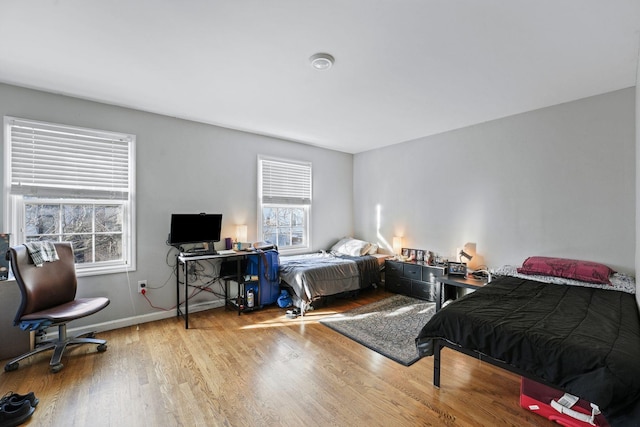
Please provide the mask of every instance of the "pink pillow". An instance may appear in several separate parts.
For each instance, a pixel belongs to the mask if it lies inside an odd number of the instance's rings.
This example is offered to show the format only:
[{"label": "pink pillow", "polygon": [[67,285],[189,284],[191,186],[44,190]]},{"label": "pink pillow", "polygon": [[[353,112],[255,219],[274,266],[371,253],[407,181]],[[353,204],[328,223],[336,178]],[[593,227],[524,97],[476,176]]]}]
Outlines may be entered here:
[{"label": "pink pillow", "polygon": [[552,276],[578,280],[591,283],[612,284],[609,280],[610,275],[616,272],[605,265],[593,262],[558,258],[536,256],[527,258],[524,262],[521,268],[517,269],[518,273],[527,274]]}]

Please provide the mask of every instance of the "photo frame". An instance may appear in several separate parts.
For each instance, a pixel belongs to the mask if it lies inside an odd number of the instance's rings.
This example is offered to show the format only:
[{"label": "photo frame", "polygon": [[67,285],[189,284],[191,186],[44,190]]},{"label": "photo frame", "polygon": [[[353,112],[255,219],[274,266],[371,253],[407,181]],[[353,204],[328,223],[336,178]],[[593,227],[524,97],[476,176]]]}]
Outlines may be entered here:
[{"label": "photo frame", "polygon": [[467,265],[466,263],[458,262],[448,262],[448,275],[452,276],[466,276],[467,272]]},{"label": "photo frame", "polygon": [[412,260],[416,260],[416,250],[414,249],[410,249],[409,254],[409,259]]},{"label": "photo frame", "polygon": [[409,257],[409,253],[410,249],[408,248],[402,248],[401,253],[403,257]]},{"label": "photo frame", "polygon": [[425,256],[425,251],[420,249],[416,251],[416,261],[421,262],[426,261]]}]

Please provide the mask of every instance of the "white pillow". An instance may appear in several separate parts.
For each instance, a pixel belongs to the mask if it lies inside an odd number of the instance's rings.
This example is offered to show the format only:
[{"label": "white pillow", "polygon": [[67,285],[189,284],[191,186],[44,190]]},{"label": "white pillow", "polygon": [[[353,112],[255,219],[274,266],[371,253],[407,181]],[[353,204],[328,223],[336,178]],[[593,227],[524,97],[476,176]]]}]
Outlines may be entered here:
[{"label": "white pillow", "polygon": [[370,246],[368,251],[367,252],[368,255],[373,255],[377,253],[379,248],[379,245],[375,244],[372,243]]},{"label": "white pillow", "polygon": [[353,256],[359,256],[366,255],[370,248],[371,244],[368,242],[348,237],[342,239],[334,245],[332,246],[331,250],[343,254]]}]

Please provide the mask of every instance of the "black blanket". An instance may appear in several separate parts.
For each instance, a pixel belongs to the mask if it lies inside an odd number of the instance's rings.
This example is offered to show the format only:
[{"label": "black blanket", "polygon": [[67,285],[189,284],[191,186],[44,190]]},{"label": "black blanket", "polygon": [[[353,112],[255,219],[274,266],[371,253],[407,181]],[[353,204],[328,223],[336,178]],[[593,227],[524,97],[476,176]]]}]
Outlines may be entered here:
[{"label": "black blanket", "polygon": [[433,339],[438,338],[509,364],[572,394],[597,404],[611,425],[640,425],[640,318],[634,295],[618,291],[544,283],[512,277],[502,277],[443,308],[424,327],[416,340],[420,356],[433,355]]}]

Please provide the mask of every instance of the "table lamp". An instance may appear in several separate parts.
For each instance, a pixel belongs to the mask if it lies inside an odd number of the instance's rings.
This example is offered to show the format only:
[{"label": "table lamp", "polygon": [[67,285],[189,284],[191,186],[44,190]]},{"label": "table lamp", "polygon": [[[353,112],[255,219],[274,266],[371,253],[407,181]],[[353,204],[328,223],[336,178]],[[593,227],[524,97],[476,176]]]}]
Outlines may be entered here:
[{"label": "table lamp", "polygon": [[396,255],[400,255],[402,247],[402,237],[398,236],[394,236],[393,239],[393,250]]},{"label": "table lamp", "polygon": [[237,250],[242,250],[242,244],[247,242],[247,225],[237,225],[236,228],[236,240]]}]

